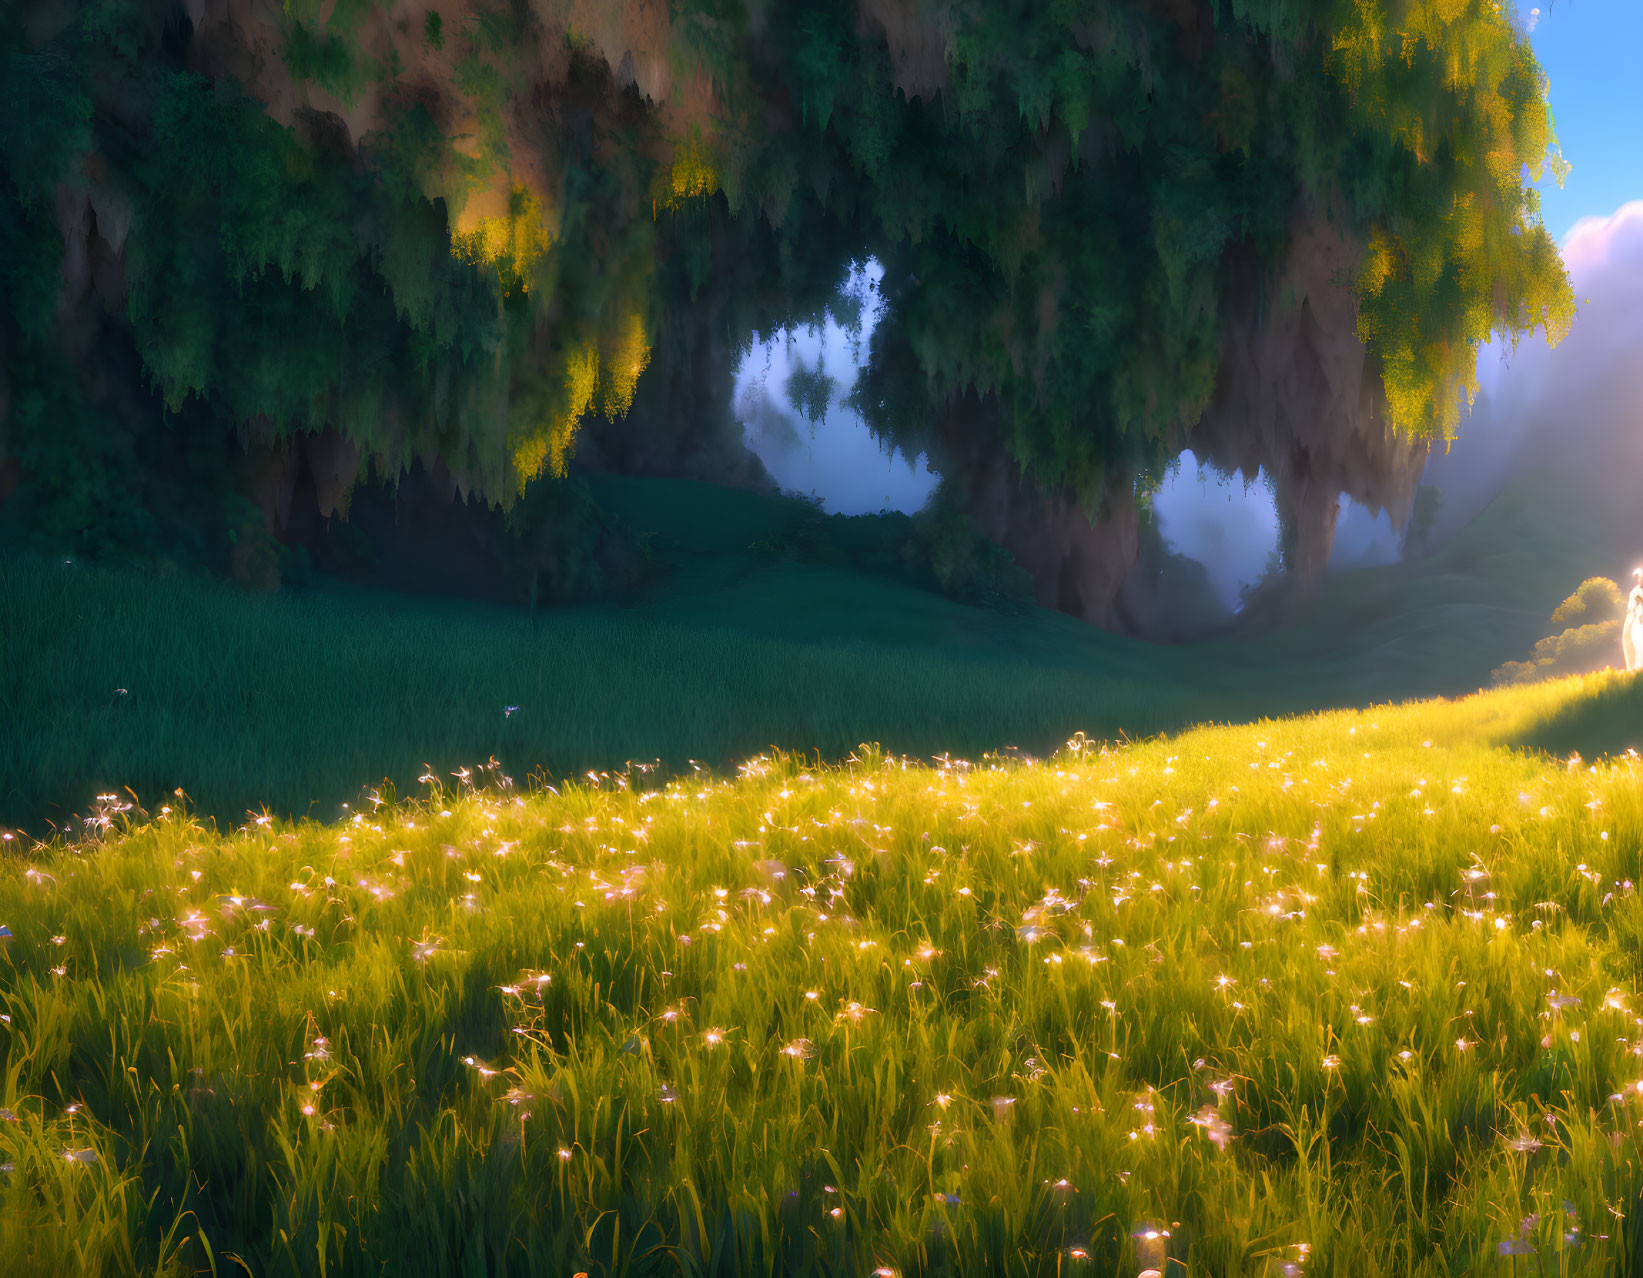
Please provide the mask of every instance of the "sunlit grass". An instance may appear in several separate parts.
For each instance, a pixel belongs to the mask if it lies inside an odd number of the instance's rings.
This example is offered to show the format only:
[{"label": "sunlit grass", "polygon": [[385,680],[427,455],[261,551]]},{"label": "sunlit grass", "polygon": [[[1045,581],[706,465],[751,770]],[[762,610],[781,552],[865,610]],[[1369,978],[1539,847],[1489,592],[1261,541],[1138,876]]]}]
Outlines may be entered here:
[{"label": "sunlit grass", "polygon": [[1201,730],[1109,751],[1076,740],[1049,760],[914,763],[864,747],[838,769],[779,754],[749,759],[738,775],[641,790],[609,775],[524,795],[493,770],[426,778],[424,795],[329,826],[258,820],[219,838],[177,807],[136,824],[111,801],[79,845],[13,849],[0,872],[2,1079],[0,1272],[724,1274],[921,1272],[1125,1275],[1175,1259],[1190,1273],[1348,1275],[1623,1271],[1643,1188],[1642,773],[1634,755],[1588,766],[1506,747],[1561,706],[1622,680],[1600,676],[1466,698]]}]

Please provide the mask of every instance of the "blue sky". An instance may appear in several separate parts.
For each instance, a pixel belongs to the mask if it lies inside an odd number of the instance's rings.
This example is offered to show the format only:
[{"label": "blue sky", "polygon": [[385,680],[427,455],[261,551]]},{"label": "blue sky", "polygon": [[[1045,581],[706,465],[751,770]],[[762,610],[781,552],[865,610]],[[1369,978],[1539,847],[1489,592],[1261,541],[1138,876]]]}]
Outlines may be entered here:
[{"label": "blue sky", "polygon": [[1560,190],[1548,171],[1536,185],[1541,192],[1542,213],[1548,230],[1561,245],[1579,218],[1608,216],[1628,201],[1643,198],[1643,0],[1516,0],[1518,15],[1548,81],[1548,95],[1558,141],[1571,170]]}]

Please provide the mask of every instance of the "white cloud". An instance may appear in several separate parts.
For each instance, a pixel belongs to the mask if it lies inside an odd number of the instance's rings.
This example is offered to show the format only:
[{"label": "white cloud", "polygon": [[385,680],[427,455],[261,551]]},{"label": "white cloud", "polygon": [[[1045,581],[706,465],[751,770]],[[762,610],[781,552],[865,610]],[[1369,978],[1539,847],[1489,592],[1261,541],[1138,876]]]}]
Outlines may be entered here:
[{"label": "white cloud", "polygon": [[1443,488],[1444,498],[1437,529],[1440,536],[1471,517],[1515,475],[1541,464],[1585,467],[1596,491],[1618,482],[1641,487],[1643,479],[1643,201],[1632,201],[1607,217],[1581,219],[1561,246],[1578,307],[1570,334],[1553,350],[1539,333],[1521,338],[1515,350],[1496,339],[1479,352],[1480,395],[1447,455],[1437,452],[1428,466],[1426,480]]}]

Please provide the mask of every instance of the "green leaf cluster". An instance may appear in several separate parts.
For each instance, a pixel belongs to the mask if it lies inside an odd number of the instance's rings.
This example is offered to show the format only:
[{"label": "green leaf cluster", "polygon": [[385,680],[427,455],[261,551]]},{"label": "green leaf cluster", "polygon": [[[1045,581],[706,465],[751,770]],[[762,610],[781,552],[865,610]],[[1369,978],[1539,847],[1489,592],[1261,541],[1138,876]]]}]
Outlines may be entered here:
[{"label": "green leaf cluster", "polygon": [[[366,138],[338,137],[337,118],[302,107],[287,127],[224,76],[208,82],[165,46],[160,16],[135,0],[97,0],[56,25],[11,24],[0,46],[0,256],[14,344],[42,343],[53,291],[52,194],[94,153],[136,210],[123,258],[131,295],[121,334],[170,413],[195,402],[225,436],[337,429],[392,474],[418,455],[441,458],[468,487],[506,505],[545,468],[562,475],[584,416],[627,412],[651,355],[670,368],[840,305],[845,263],[878,257],[886,305],[854,403],[883,437],[912,453],[959,397],[993,405],[1016,462],[1094,510],[1114,478],[1160,473],[1206,408],[1222,373],[1222,338],[1255,289],[1267,309],[1300,303],[1271,285],[1299,226],[1330,221],[1355,251],[1359,328],[1396,430],[1446,438],[1474,384],[1476,346],[1492,333],[1562,336],[1574,311],[1568,280],[1523,179],[1558,161],[1539,67],[1495,0],[1222,0],[1166,5],[1154,0],[870,0],[754,6],[735,0],[675,0],[646,37],[574,32],[556,15],[519,6],[480,9],[449,25],[418,9],[406,29],[450,73],[431,104],[378,39],[398,19],[393,6],[291,0],[283,14],[283,65],[298,88],[350,107],[369,89],[386,103]],[[613,68],[645,38],[667,75],[658,101],[618,84]],[[44,363],[24,355],[21,393],[46,393]]]},{"label": "green leaf cluster", "polygon": [[[655,236],[652,221],[610,203],[645,185],[649,165],[633,146],[620,148],[640,175],[599,168],[586,146],[570,147],[558,228],[519,187],[506,214],[465,235],[456,220],[468,198],[509,160],[495,120],[510,91],[492,63],[508,27],[481,21],[462,37],[471,48],[457,90],[479,100],[487,144],[471,155],[413,98],[390,105],[379,128],[352,146],[323,114],[303,109],[286,127],[229,78],[206,79],[164,52],[161,25],[144,5],[108,0],[85,8],[36,49],[14,27],[0,46],[0,280],[7,299],[0,335],[8,350],[13,409],[0,444],[29,478],[12,519],[49,544],[161,551],[167,539],[141,518],[148,467],[175,472],[165,434],[187,417],[220,460],[193,509],[215,508],[218,562],[243,522],[220,499],[234,488],[224,464],[240,441],[335,429],[387,474],[401,473],[415,457],[444,462],[465,486],[505,505],[515,498],[514,457],[521,439],[564,411],[566,351],[628,351],[637,316],[642,336]],[[131,391],[153,388],[153,407],[110,419],[107,404],[87,402],[80,370],[61,357],[53,330],[63,262],[57,193],[82,199],[92,156],[103,170],[96,188],[128,203],[132,220],[119,252],[128,297],[97,357],[138,364]],[[322,31],[304,13],[288,13],[287,67],[322,80],[362,63],[352,37],[370,6],[339,6]],[[607,252],[589,256],[585,240],[605,236]],[[322,87],[346,99],[339,81]]]}]

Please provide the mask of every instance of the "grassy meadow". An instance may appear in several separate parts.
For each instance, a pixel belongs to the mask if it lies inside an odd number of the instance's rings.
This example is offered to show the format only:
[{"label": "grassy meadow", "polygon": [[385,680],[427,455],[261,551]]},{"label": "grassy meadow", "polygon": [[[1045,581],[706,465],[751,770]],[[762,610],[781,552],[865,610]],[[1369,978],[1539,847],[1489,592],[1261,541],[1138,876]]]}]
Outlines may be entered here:
[{"label": "grassy meadow", "polygon": [[[864,740],[919,759],[947,753],[974,758],[1010,746],[1041,757],[1081,730],[1096,739],[1143,738],[1190,725],[1474,691],[1547,632],[1549,612],[1587,575],[1628,575],[1588,507],[1549,479],[1510,492],[1436,554],[1413,563],[1337,575],[1305,616],[1276,632],[1173,647],[1126,639],[1041,608],[1019,617],[988,611],[842,564],[760,558],[748,546],[788,536],[804,504],[685,481],[601,477],[599,501],[654,537],[666,571],[632,607],[580,605],[536,613],[362,590],[323,580],[265,597],[180,573],[165,578],[0,549],[0,824],[38,836],[75,825],[97,794],[114,791],[150,806],[183,787],[197,813],[229,828],[251,811],[332,821],[359,804],[363,788],[408,795],[430,767],[439,774],[494,757],[519,781],[651,768],[648,778],[733,773],[739,762],[771,747],[838,763]],[[1589,748],[1584,720],[1554,733],[1557,752],[1643,745],[1625,694]],[[836,516],[832,534],[844,558],[855,524]]]},{"label": "grassy meadow", "polygon": [[1129,641],[1042,610],[1008,617],[846,567],[745,553],[781,532],[782,504],[668,481],[611,481],[633,518],[652,516],[670,573],[633,605],[520,612],[368,593],[325,581],[275,596],[0,551],[0,1274],[340,1275],[1036,1275],[1129,1277],[1643,1273],[1643,772],[1643,688],[1614,671],[1465,696],[1543,635],[1551,608],[1587,575],[1620,572],[1591,521],[1546,519],[1546,489],[1520,489],[1428,559],[1335,577],[1311,611],[1276,633],[1170,648]]},{"label": "grassy meadow", "polygon": [[178,804],[139,821],[111,798],[75,845],[14,846],[1,869],[0,1273],[661,1274],[1419,1275],[1636,1272],[1643,1246],[1643,779],[1637,758],[1552,760],[1514,745],[1536,726],[1629,682],[1611,673],[1468,697],[1215,727],[1109,749],[1075,738],[1050,758],[911,761],[864,746],[836,767],[777,752],[746,759],[735,775],[640,788],[617,776],[526,793],[487,770],[426,779],[419,794],[330,825],[259,818],[220,836]]}]

